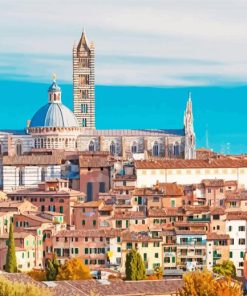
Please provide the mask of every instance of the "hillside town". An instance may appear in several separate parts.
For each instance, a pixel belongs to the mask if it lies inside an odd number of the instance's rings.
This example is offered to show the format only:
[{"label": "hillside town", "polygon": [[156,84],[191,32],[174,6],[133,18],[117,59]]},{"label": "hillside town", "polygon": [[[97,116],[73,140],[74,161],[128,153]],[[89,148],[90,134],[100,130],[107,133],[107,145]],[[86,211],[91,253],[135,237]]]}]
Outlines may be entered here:
[{"label": "hillside town", "polygon": [[[160,288],[167,295],[173,295],[182,285],[182,278],[185,273],[200,270],[212,271],[213,267],[227,261],[232,261],[236,269],[236,275],[240,278],[247,276],[245,261],[247,245],[247,155],[223,155],[204,148],[196,149],[196,138],[194,130],[191,92],[189,92],[182,129],[142,130],[96,130],[95,125],[94,70],[95,47],[88,41],[84,31],[79,41],[73,48],[74,113],[62,104],[62,89],[58,86],[55,75],[48,91],[48,103],[37,111],[23,130],[0,130],[0,185],[1,189],[0,204],[0,268],[5,276],[10,279],[14,275],[5,274],[9,240],[10,225],[13,225],[13,232],[18,273],[16,278],[34,270],[44,270],[48,259],[53,260],[54,254],[61,265],[74,258],[79,258],[97,279],[107,281],[109,277],[126,275],[126,258],[130,251],[137,250],[144,263],[147,276],[151,276],[158,268],[165,280],[161,283],[133,283],[128,286],[123,282],[106,283],[113,289],[112,295],[119,295],[116,291],[136,291],[136,295],[146,295],[144,290],[148,290],[150,295],[159,295]],[[82,295],[87,295],[83,289],[96,288],[103,295],[107,295],[100,283],[88,281],[88,287],[71,284],[67,292],[66,283],[61,282],[54,285],[57,295],[71,295],[80,289]]]}]

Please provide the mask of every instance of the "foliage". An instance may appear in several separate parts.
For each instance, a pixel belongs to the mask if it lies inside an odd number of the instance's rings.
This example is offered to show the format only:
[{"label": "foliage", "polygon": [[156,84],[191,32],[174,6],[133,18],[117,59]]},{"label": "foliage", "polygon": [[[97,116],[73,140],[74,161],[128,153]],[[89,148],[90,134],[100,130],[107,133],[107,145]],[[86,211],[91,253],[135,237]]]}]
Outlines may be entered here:
[{"label": "foliage", "polygon": [[10,273],[16,273],[17,271],[17,262],[15,249],[15,245],[13,229],[13,223],[11,223],[9,228],[9,232],[8,247],[6,259],[5,271],[9,272]]},{"label": "foliage", "polygon": [[46,280],[49,281],[55,281],[58,274],[59,266],[60,266],[58,261],[57,258],[56,254],[54,254],[54,256],[52,260],[50,259],[46,259]]},{"label": "foliage", "polygon": [[8,280],[3,277],[0,277],[0,295],[3,296],[24,296],[22,295],[29,296],[52,296],[52,293],[47,289],[36,286],[32,284],[12,282]]},{"label": "foliage", "polygon": [[35,269],[27,273],[31,278],[37,281],[45,281],[46,279],[46,272],[43,270],[38,270],[36,269],[35,271]]},{"label": "foliage", "polygon": [[229,260],[226,260],[225,262],[224,260],[222,264],[218,264],[213,267],[213,272],[218,274],[220,275],[227,276],[236,277],[236,270],[235,266],[233,262]]},{"label": "foliage", "polygon": [[65,264],[60,267],[59,267],[58,271],[57,280],[82,280],[91,279],[90,271],[88,267],[85,265],[84,264],[81,259],[77,258],[73,258],[73,259],[67,261]]},{"label": "foliage", "polygon": [[161,267],[156,267],[153,274],[148,276],[147,279],[148,280],[162,280],[163,278],[163,272]]},{"label": "foliage", "polygon": [[111,274],[108,276],[108,280],[117,280],[122,279],[121,273],[117,273],[119,274]]},{"label": "foliage", "polygon": [[146,275],[146,271],[144,262],[140,254],[134,249],[132,249],[128,254],[127,252],[126,259],[125,267],[126,273],[126,279],[129,280],[141,280],[145,279]]},{"label": "foliage", "polygon": [[183,287],[179,292],[179,296],[238,296],[243,296],[241,287],[240,283],[231,279],[230,277],[214,278],[212,273],[206,270],[207,271],[197,271],[188,273],[184,275],[184,283]]}]

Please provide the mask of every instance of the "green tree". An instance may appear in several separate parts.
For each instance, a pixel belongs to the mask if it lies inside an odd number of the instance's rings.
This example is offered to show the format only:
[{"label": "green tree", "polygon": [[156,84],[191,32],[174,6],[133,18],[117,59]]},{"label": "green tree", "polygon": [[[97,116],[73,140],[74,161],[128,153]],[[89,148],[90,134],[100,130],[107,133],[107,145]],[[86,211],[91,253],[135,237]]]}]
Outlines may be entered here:
[{"label": "green tree", "polygon": [[236,268],[233,262],[229,260],[226,260],[221,263],[223,264],[218,264],[213,267],[213,272],[220,275],[227,276],[236,277]]},{"label": "green tree", "polygon": [[6,259],[5,271],[9,272],[10,273],[16,273],[17,271],[17,262],[15,249],[15,245],[13,227],[13,223],[10,223],[9,232],[8,247]]},{"label": "green tree", "polygon": [[146,275],[145,265],[143,260],[141,256],[137,250],[133,249],[128,253],[127,252],[126,259],[125,267],[126,273],[126,279],[129,280],[141,280],[145,279]]},{"label": "green tree", "polygon": [[54,256],[52,260],[50,259],[46,259],[46,280],[51,281],[55,281],[58,274],[59,268],[59,262],[58,262],[56,254],[54,254]]}]

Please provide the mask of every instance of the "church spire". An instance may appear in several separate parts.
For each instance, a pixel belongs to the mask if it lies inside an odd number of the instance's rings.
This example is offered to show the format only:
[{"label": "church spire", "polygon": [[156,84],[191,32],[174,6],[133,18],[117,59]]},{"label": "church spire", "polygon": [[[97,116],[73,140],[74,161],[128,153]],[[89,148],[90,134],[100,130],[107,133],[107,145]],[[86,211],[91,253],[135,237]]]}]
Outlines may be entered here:
[{"label": "church spire", "polygon": [[195,138],[194,126],[193,121],[192,101],[192,96],[190,91],[188,94],[188,99],[184,116],[184,122],[185,142],[185,152],[184,150],[185,155],[185,159],[192,159],[196,158]]},{"label": "church spire", "polygon": [[90,45],[87,38],[85,30],[85,28],[83,28],[82,34],[78,44],[77,49],[79,51],[83,50],[87,51],[90,50]]}]

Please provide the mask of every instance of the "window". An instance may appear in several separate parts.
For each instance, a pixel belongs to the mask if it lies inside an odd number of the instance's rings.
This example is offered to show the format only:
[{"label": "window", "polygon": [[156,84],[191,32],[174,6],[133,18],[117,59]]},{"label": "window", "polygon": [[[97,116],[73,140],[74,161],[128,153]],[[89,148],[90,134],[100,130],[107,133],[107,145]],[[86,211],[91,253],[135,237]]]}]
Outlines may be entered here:
[{"label": "window", "polygon": [[179,150],[179,144],[177,141],[174,146],[174,155],[177,156],[180,154],[180,150],[179,152],[180,148]]},{"label": "window", "polygon": [[176,201],[175,200],[171,200],[171,207],[175,207],[176,205]]},{"label": "window", "polygon": [[117,237],[117,242],[121,242],[121,237]]},{"label": "window", "polygon": [[134,153],[138,153],[138,146],[136,141],[135,140],[132,144],[131,149],[131,151],[134,155]]},{"label": "window", "polygon": [[24,171],[21,167],[19,170],[19,186],[23,186],[24,184]]},{"label": "window", "polygon": [[19,141],[16,145],[16,153],[18,156],[22,155],[22,145]]},{"label": "window", "polygon": [[128,249],[132,249],[132,243],[127,243],[126,248]]},{"label": "window", "polygon": [[240,253],[240,258],[243,258],[244,256],[244,252],[242,250]]},{"label": "window", "polygon": [[174,257],[172,257],[172,263],[176,263],[176,258]]},{"label": "window", "polygon": [[82,120],[82,127],[87,127],[87,120],[88,119],[84,118]]},{"label": "window", "polygon": [[121,252],[121,247],[117,247],[117,252]]},{"label": "window", "polygon": [[208,192],[209,193],[211,193],[211,189],[209,187]]},{"label": "window", "polygon": [[229,226],[228,229],[229,232],[233,231],[232,230],[232,226]]},{"label": "window", "polygon": [[113,155],[117,154],[116,153],[116,146],[114,142],[112,141],[110,145],[110,153]]},{"label": "window", "polygon": [[239,231],[245,231],[245,226],[239,226],[238,229],[239,227]]},{"label": "window", "polygon": [[106,187],[105,189],[106,185],[105,187],[105,182],[100,182],[99,185],[99,192],[101,193],[105,193],[106,191]]},{"label": "window", "polygon": [[152,152],[153,156],[159,156],[159,145],[157,141],[155,141],[153,145]]},{"label": "window", "polygon": [[85,254],[88,254],[89,253],[89,249],[87,248],[85,248]]},{"label": "window", "polygon": [[64,207],[62,206],[60,206],[60,213],[64,213]]},{"label": "window", "polygon": [[92,201],[93,199],[93,183],[92,182],[88,182],[87,185],[87,201]]},{"label": "window", "polygon": [[94,141],[90,141],[89,146],[89,150],[90,152],[94,152],[95,150],[95,142]]},{"label": "window", "polygon": [[245,245],[245,239],[241,238],[239,240],[239,245]]},{"label": "window", "polygon": [[88,105],[86,104],[81,104],[81,112],[85,114],[88,113]]},{"label": "window", "polygon": [[164,259],[164,263],[170,263],[170,257],[165,257]]},{"label": "window", "polygon": [[154,242],[153,245],[155,247],[159,247],[160,245],[160,243],[158,242]]},{"label": "window", "polygon": [[157,253],[155,253],[155,258],[159,258],[159,254]]},{"label": "window", "polygon": [[213,220],[219,220],[220,218],[220,216],[218,215],[213,215]]},{"label": "window", "polygon": [[147,261],[147,253],[143,253],[143,260],[146,261]]},{"label": "window", "polygon": [[148,242],[143,242],[142,245],[142,247],[148,247]]},{"label": "window", "polygon": [[233,258],[233,255],[231,250],[230,253],[229,257],[232,258]]},{"label": "window", "polygon": [[85,225],[86,224],[84,219],[83,221],[82,219],[82,225]]},{"label": "window", "polygon": [[93,220],[93,226],[96,226],[96,220]]},{"label": "window", "polygon": [[79,252],[78,248],[75,248],[75,254],[78,254]]},{"label": "window", "polygon": [[224,192],[223,188],[220,188],[220,193],[223,193]]},{"label": "window", "polygon": [[45,182],[46,178],[46,168],[42,168],[41,171],[41,182]]}]

